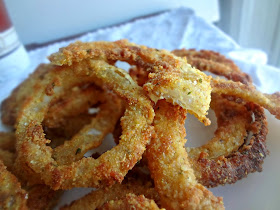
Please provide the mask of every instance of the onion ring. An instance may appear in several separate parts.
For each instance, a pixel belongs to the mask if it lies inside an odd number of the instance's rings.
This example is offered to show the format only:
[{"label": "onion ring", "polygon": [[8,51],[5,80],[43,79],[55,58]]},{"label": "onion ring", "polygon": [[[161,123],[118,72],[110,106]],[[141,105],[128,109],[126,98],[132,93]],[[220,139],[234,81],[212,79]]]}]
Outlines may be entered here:
[{"label": "onion ring", "polygon": [[102,206],[107,202],[111,200],[117,200],[125,198],[126,194],[132,193],[136,195],[144,195],[146,198],[154,200],[157,204],[159,202],[159,198],[158,194],[155,190],[150,181],[145,181],[147,180],[142,181],[141,179],[126,178],[122,184],[117,183],[111,187],[109,188],[99,189],[90,193],[83,197],[78,200],[74,201],[69,205],[63,207],[62,210],[88,209],[98,209]]},{"label": "onion ring", "polygon": [[[93,106],[95,107],[98,105],[106,103],[104,95],[106,95],[107,91],[99,89],[96,85],[87,85],[84,87],[80,87],[76,86],[69,91],[67,91],[60,99],[52,101],[49,109],[43,122],[45,132],[48,139],[52,139],[50,146],[53,148],[64,143],[65,140],[69,140],[81,130],[85,126],[91,123],[94,117],[96,117],[96,113],[92,113],[90,112]],[[117,106],[115,111],[119,110]],[[118,105],[119,103],[115,104]]]},{"label": "onion ring", "polygon": [[8,171],[2,161],[0,159],[0,184],[1,182],[0,189],[0,199],[1,197],[0,208],[3,209],[23,209],[23,210],[27,209],[26,205],[27,197],[28,197],[26,192],[20,188],[22,187],[21,186],[16,177]]},{"label": "onion ring", "polygon": [[232,95],[243,98],[245,100],[250,101],[256,103],[265,108],[278,119],[280,119],[280,91],[273,94],[264,94],[256,90],[252,83],[250,76],[240,71],[240,69],[230,60],[226,58],[218,53],[212,51],[202,50],[198,52],[194,50],[188,50],[182,49],[172,51],[176,55],[182,57],[186,57],[190,64],[203,71],[208,71],[218,75],[223,76],[232,81],[228,81],[220,78],[212,79],[211,82],[212,91],[221,94]]},{"label": "onion ring", "polygon": [[186,148],[190,158],[198,159],[201,153],[207,153],[207,158],[210,159],[216,158],[220,156],[229,156],[232,152],[236,151],[241,147],[248,136],[249,132],[248,130],[251,126],[252,121],[253,121],[252,117],[253,113],[246,108],[245,104],[241,99],[235,100],[229,100],[217,94],[212,93],[211,100],[210,108],[215,112],[217,120],[218,127],[215,132],[213,138],[205,144],[199,147],[191,148]]},{"label": "onion ring", "polygon": [[4,150],[10,151],[11,152],[15,152],[15,145],[16,141],[15,134],[12,132],[0,132],[0,148]]},{"label": "onion ring", "polygon": [[[268,153],[265,144],[265,140],[267,132],[267,125],[263,110],[256,105],[249,105],[243,102],[243,99],[257,103],[265,107],[278,118],[279,112],[279,93],[271,94],[263,94],[255,90],[252,81],[248,75],[241,72],[232,61],[217,53],[209,51],[202,51],[198,52],[191,50],[175,50],[176,55],[181,56],[186,56],[188,60],[196,67],[225,77],[234,81],[228,81],[221,79],[211,79],[211,85],[213,89],[211,106],[215,102],[214,108],[218,121],[218,128],[215,132],[213,139],[203,146],[196,148],[187,148],[196,175],[200,183],[209,187],[214,187],[220,184],[233,183],[242,178],[246,177],[248,173],[262,170],[261,164]],[[216,93],[221,94],[235,95],[235,105],[226,99],[218,98]],[[250,131],[254,132],[252,137],[248,146],[244,141],[246,138],[245,132],[249,133]],[[257,121],[250,125],[252,120],[248,114],[258,116]],[[217,103],[223,104],[224,110],[219,110]],[[240,108],[236,106],[238,100]],[[231,135],[225,134],[231,131]],[[232,117],[236,118],[234,123]],[[228,95],[223,97],[229,98]],[[232,115],[227,117],[226,115]],[[242,99],[236,97],[241,97]]]},{"label": "onion ring", "polygon": [[0,159],[10,172],[11,170],[12,172],[16,155],[15,154],[15,148],[16,138],[14,133],[12,132],[0,132]]},{"label": "onion ring", "polygon": [[[58,65],[71,65],[72,63],[79,62],[85,59],[96,59],[108,61],[110,63],[114,63],[118,60],[127,62],[132,65],[136,65],[143,68],[149,73],[147,82],[143,86],[143,88],[154,102],[158,101],[160,99],[166,99],[167,101],[181,106],[189,111],[189,113],[193,114],[202,122],[207,125],[211,122],[206,118],[207,110],[209,109],[211,88],[209,84],[210,78],[201,72],[191,67],[184,59],[177,57],[170,53],[164,50],[159,50],[137,45],[124,40],[114,42],[98,42],[86,43],[78,42],[71,44],[65,48],[61,48],[59,52],[52,54],[49,58],[52,63]],[[194,94],[187,94],[191,92]]]},{"label": "onion ring", "polygon": [[252,84],[252,80],[250,76],[239,69],[232,60],[228,59],[224,56],[216,52],[208,50],[203,50],[197,51],[193,49],[185,50],[187,49],[181,49],[177,50],[174,50],[171,52],[180,57],[186,57],[189,64],[196,67],[198,69],[202,71],[208,71],[214,74],[221,76],[223,76],[230,80],[238,82],[238,81],[242,83],[247,85]]},{"label": "onion ring", "polygon": [[[64,142],[65,139],[71,139],[82,127],[90,122],[93,116],[88,113],[88,108],[98,103],[104,103],[104,97],[102,97],[102,90],[93,85],[85,85],[81,86],[75,86],[65,93],[60,99],[52,101],[45,120],[43,122],[47,137],[51,137],[53,140],[50,145],[53,147]],[[24,103],[24,101],[30,97],[30,92],[32,92],[36,82],[43,80],[45,74],[53,68],[53,66],[49,64],[41,64],[29,77],[12,92],[11,96],[4,101],[2,105],[2,112],[3,122],[9,125],[13,125],[14,124],[18,114]],[[6,132],[2,137],[0,132],[0,147],[4,149],[3,145],[6,141],[12,143]],[[8,148],[10,145],[6,145]],[[15,148],[13,146],[9,148]],[[80,154],[76,156],[82,155]]]},{"label": "onion ring", "polygon": [[[13,162],[10,162],[15,158],[14,153],[12,157],[6,156],[4,161],[2,154],[3,150],[0,150],[0,171],[1,173],[0,177],[3,176],[5,180],[8,180],[9,184],[13,183],[12,188],[9,195],[5,195],[7,200],[3,203],[8,203],[8,200],[12,200],[11,204],[14,200],[13,193],[16,193],[16,199],[17,201],[13,205],[12,209],[19,209],[14,206],[23,204],[17,204],[23,202],[28,208],[25,209],[34,209],[38,210],[40,209],[44,210],[45,209],[49,209],[54,206],[55,206],[63,191],[57,191],[51,190],[48,186],[44,185],[36,184],[37,185],[27,186],[24,181],[20,179],[22,186],[20,189],[20,182],[18,182],[17,189],[14,189],[15,181],[18,180],[14,175],[10,173],[10,171],[14,172],[13,167],[14,167]],[[2,160],[4,164],[8,168],[9,172],[3,171],[1,167]],[[0,188],[0,198],[1,196],[0,209],[2,204],[3,198],[2,191]],[[6,187],[6,182],[2,182],[2,178],[0,178],[1,182],[1,187]],[[23,196],[21,193],[19,192],[23,192]],[[8,165],[6,165],[8,161]]]},{"label": "onion ring", "polygon": [[24,187],[27,192],[28,192],[28,196],[27,205],[28,209],[33,210],[31,209],[38,210],[53,209],[58,202],[63,192],[62,190],[55,191],[49,188],[48,186],[44,185],[34,185],[32,186]]},{"label": "onion ring", "polygon": [[106,101],[103,96],[106,91],[101,89],[94,85],[86,85],[85,87],[81,87],[77,86],[73,87],[70,91],[66,91],[60,99],[52,101],[49,109],[46,115],[46,118],[43,123],[47,128],[61,128],[61,125],[65,125],[67,123],[69,117],[74,117],[83,113],[88,113],[88,109],[95,105],[99,103],[105,103]]},{"label": "onion ring", "polygon": [[[265,145],[265,140],[267,132],[267,125],[263,110],[256,105],[255,106],[247,104],[241,99],[235,97],[229,101],[230,96],[220,96],[215,92],[215,88],[213,88],[211,107],[215,110],[218,121],[218,128],[215,132],[215,136],[203,146],[195,148],[186,148],[189,154],[189,158],[199,183],[209,187],[214,187],[220,184],[233,183],[240,179],[245,177],[250,173],[262,170],[262,163],[268,152]],[[243,74],[236,68],[231,69],[232,66],[230,60],[226,60],[218,54],[214,54],[216,60],[221,60],[226,67],[222,72],[217,66],[205,59],[200,59],[195,64],[199,66],[206,66],[205,70],[230,78],[243,82],[250,85],[245,89],[249,89],[253,93],[258,93],[262,98],[262,94],[256,91],[247,76],[242,80]],[[140,84],[144,84],[147,79],[147,73],[137,67],[133,67],[130,71],[131,76]],[[251,130],[254,136],[250,140],[249,146],[245,142]],[[252,114],[258,116],[257,121],[252,123]],[[218,86],[221,80],[213,79],[211,85],[215,82]],[[247,93],[239,91],[239,96],[243,98]],[[229,81],[230,84],[236,84],[245,87],[243,84]],[[278,100],[277,93],[269,97],[275,97],[274,100]],[[221,87],[216,90],[221,92],[226,91]],[[184,57],[186,51],[180,51]],[[275,106],[279,106],[279,102],[275,101]],[[235,91],[228,88],[228,92]],[[263,104],[268,101],[264,100]],[[201,54],[205,56],[206,53]],[[222,82],[226,82],[224,79]]]},{"label": "onion ring", "polygon": [[[70,114],[74,116],[84,111],[91,106],[97,103],[102,99],[101,94],[102,91],[96,88],[96,86],[91,85],[87,86],[83,87],[75,86],[65,93],[60,99],[52,101],[48,112],[45,119],[44,124],[47,128],[54,128],[59,127],[61,130],[61,126],[63,123],[63,119]],[[55,67],[50,64],[42,64],[37,67],[33,73],[14,90],[8,98],[3,101],[1,105],[2,119],[3,123],[10,126],[14,126],[17,117],[25,101],[29,97],[31,92],[33,92],[35,85],[44,79],[45,74]]]},{"label": "onion ring", "polygon": [[[11,133],[2,133],[1,135],[7,142],[9,136],[9,142],[4,146],[10,145],[10,148],[0,146],[0,162],[2,161],[5,166],[8,170],[14,174],[10,177],[10,183],[14,180],[13,176],[16,175],[17,179],[19,180],[21,184],[22,192],[26,193],[25,200],[23,201],[30,210],[33,209],[39,210],[40,209],[49,209],[55,205],[60,197],[63,191],[55,191],[51,190],[48,186],[44,185],[33,185],[29,186],[25,183],[27,183],[27,177],[17,175],[17,170],[15,170],[14,162],[17,154],[10,152],[15,150],[15,137],[14,133],[10,132]],[[10,176],[8,172],[4,172],[3,176]],[[14,205],[12,209],[17,209]],[[19,170],[22,175],[23,171]],[[1,199],[4,197],[0,195]],[[10,197],[9,199],[14,200]],[[3,184],[1,181],[1,186]],[[1,137],[0,140],[1,142]],[[0,206],[1,208],[1,203]]]},{"label": "onion ring", "polygon": [[156,135],[156,137],[152,139],[146,153],[148,161],[148,165],[155,183],[155,187],[161,198],[162,206],[168,209],[224,209],[222,198],[217,198],[203,186],[197,183],[196,178],[189,162],[187,153],[184,147],[186,140],[184,138],[186,134],[184,125],[186,116],[186,111],[180,107],[169,104],[164,100],[158,102],[155,108],[155,114],[154,124]]},{"label": "onion ring", "polygon": [[56,147],[53,152],[53,157],[59,165],[69,164],[78,160],[82,158],[86,152],[101,145],[102,142],[106,135],[114,130],[115,125],[121,116],[122,112],[121,106],[121,102],[118,98],[113,96],[114,95],[107,94],[106,98],[106,102],[100,106],[100,110],[96,117],[92,119],[90,123],[82,128],[71,140],[65,141],[63,145]]},{"label": "onion ring", "polygon": [[63,122],[59,127],[55,126],[55,128],[50,128],[43,125],[44,130],[46,135],[46,138],[52,140],[48,145],[52,147],[53,148],[55,148],[63,144],[67,140],[71,140],[75,134],[77,134],[82,128],[90,123],[96,115],[92,115],[87,113],[81,113],[81,114],[74,116],[64,117]]},{"label": "onion ring", "polygon": [[15,157],[16,157],[14,153],[10,152],[11,151],[4,150],[0,148],[0,159],[7,168],[9,171],[13,170],[14,163]]},{"label": "onion ring", "polygon": [[239,97],[247,101],[253,102],[265,108],[266,109],[273,115],[278,119],[280,119],[280,92],[277,92],[273,94],[264,94],[258,91],[250,86],[245,85],[239,82],[228,81],[223,79],[216,78],[211,80],[211,85],[213,89],[213,92],[220,94],[231,95],[235,95],[233,96]]},{"label": "onion ring", "polygon": [[14,126],[17,116],[23,105],[25,100],[30,94],[33,90],[33,86],[39,81],[43,79],[45,74],[52,68],[52,65],[46,64],[40,64],[36,69],[28,78],[15,89],[13,91],[11,95],[1,103],[1,117],[2,121],[5,125]]},{"label": "onion ring", "polygon": [[[265,143],[267,132],[267,123],[263,108],[251,102],[247,103],[241,103],[240,105],[245,107],[241,109],[234,106],[228,100],[228,102],[224,100],[220,102],[226,107],[222,113],[222,121],[218,117],[218,128],[215,132],[215,135],[211,141],[201,147],[193,148],[186,148],[189,153],[190,161],[195,172],[195,174],[199,182],[204,185],[210,187],[214,187],[218,185],[231,184],[245,177],[250,173],[257,171],[261,171],[264,158],[267,156],[268,152]],[[249,145],[245,141],[251,130],[252,136],[249,140]],[[241,123],[237,121],[240,117],[245,119],[247,121]],[[251,117],[252,114],[256,121],[248,121]],[[226,132],[232,132],[228,135],[222,135]],[[235,126],[239,126],[234,128],[233,122],[236,122]],[[243,136],[245,131],[247,131],[247,135]],[[244,116],[240,116],[243,112]],[[246,117],[249,113],[250,117]],[[219,151],[215,152],[215,148]]]},{"label": "onion ring", "polygon": [[159,210],[159,208],[155,202],[153,200],[149,199],[148,199],[143,195],[136,196],[135,194],[129,193],[124,198],[117,200],[113,200],[109,201],[99,208],[99,209],[104,210],[121,210],[119,209],[126,210],[134,209],[143,210]]},{"label": "onion ring", "polygon": [[[86,60],[67,67],[57,67],[46,75],[45,78],[37,88],[33,96],[25,104],[19,116],[16,133],[18,138],[17,149],[18,154],[17,159],[17,164],[21,164],[27,171],[31,169],[41,177],[47,185],[54,189],[67,189],[75,187],[99,187],[103,185],[111,185],[116,181],[121,182],[127,171],[133,167],[141,157],[150,138],[152,130],[151,124],[153,119],[154,113],[151,102],[145,95],[143,91],[129,76],[126,72],[102,61]],[[111,89],[117,94],[127,100],[128,106],[122,119],[123,133],[121,137],[120,144],[103,154],[98,159],[88,158],[84,158],[69,165],[58,165],[56,161],[52,158],[52,149],[46,145],[49,141],[44,137],[42,123],[50,101],[60,95],[66,89],[81,81],[88,83],[90,82],[101,83]]]},{"label": "onion ring", "polygon": [[[64,92],[61,98],[57,98],[50,102],[50,108],[47,113],[44,122],[44,130],[47,130],[47,136],[54,137],[52,142],[48,145],[54,147],[63,143],[65,144],[56,149],[59,151],[66,152],[59,155],[54,151],[53,157],[57,159],[57,162],[67,164],[64,162],[71,163],[70,158],[79,160],[87,150],[99,145],[103,138],[110,130],[105,124],[113,126],[114,121],[117,121],[116,116],[121,111],[118,106],[120,103],[116,97],[111,94],[107,98],[109,104],[115,102],[114,107],[114,111],[112,112],[111,121],[100,120],[103,115],[99,115],[100,123],[93,123],[97,121],[97,119],[93,118],[95,116],[88,113],[88,109],[93,104],[100,103],[104,103],[105,99],[102,95],[103,90],[95,88],[96,86],[87,84],[82,86],[75,86]],[[84,126],[91,122],[92,122],[91,126],[96,125],[100,127],[102,121],[103,125],[100,135],[88,135],[87,138],[82,138],[82,132],[91,129],[90,125]],[[30,183],[31,185],[38,184],[42,184],[40,177],[33,172],[29,170],[34,177],[35,178],[26,181],[35,180]],[[22,176],[20,170],[22,170],[19,163],[17,168],[16,166],[17,174],[23,179],[27,176],[24,172]],[[76,134],[74,138],[70,141],[65,142],[65,137],[73,136],[73,134]],[[83,116],[81,120],[80,112],[83,112],[86,111],[86,119],[84,122]],[[90,137],[95,137],[95,142],[89,142]],[[83,143],[88,142],[87,145],[77,145],[78,143],[82,144],[83,139]],[[66,121],[71,119],[70,123]],[[50,67],[47,71],[51,71]],[[26,85],[30,83],[22,83]],[[36,86],[35,82],[32,86]],[[79,149],[79,153],[75,152]],[[82,131],[80,128],[84,127]],[[57,130],[59,130],[59,136],[57,131]],[[28,101],[28,96],[26,96],[26,97]],[[80,130],[80,133],[76,132]],[[81,150],[82,147],[85,150]],[[105,107],[104,104],[101,106]]]}]

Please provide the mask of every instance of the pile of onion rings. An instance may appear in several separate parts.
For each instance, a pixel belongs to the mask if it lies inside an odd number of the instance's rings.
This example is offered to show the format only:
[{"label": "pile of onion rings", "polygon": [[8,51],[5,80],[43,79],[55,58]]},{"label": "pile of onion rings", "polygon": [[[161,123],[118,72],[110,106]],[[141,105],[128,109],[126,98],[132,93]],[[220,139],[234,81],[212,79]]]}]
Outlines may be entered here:
[{"label": "pile of onion rings", "polygon": [[[199,51],[182,49],[173,51],[173,53],[179,56],[186,57],[195,67],[199,68],[203,71],[208,71],[214,74],[225,77],[234,81],[215,78],[211,80],[212,91],[210,107],[214,110],[217,118],[218,128],[215,132],[215,136],[203,146],[196,148],[185,148],[188,152],[190,161],[196,177],[201,184],[208,187],[214,187],[219,185],[236,183],[234,182],[245,177],[250,173],[257,171],[261,171],[263,162],[268,153],[265,142],[267,133],[267,123],[262,106],[267,109],[279,119],[280,101],[279,93],[275,93],[271,95],[261,93],[255,89],[249,76],[241,71],[232,61],[215,52],[203,50]],[[134,66],[130,70],[130,75],[141,85],[146,82],[147,74],[142,69]]]},{"label": "pile of onion rings", "polygon": [[[26,209],[48,209],[54,207],[64,190],[79,187],[93,187],[97,189],[80,199],[73,202],[62,209],[184,209],[224,209],[223,199],[214,195],[206,188],[233,183],[253,172],[262,170],[262,163],[268,152],[265,143],[267,132],[267,124],[263,107],[280,119],[280,94],[263,94],[255,89],[250,77],[239,69],[232,61],[213,51],[177,50],[170,52],[129,43],[126,39],[114,42],[94,42],[88,43],[76,42],[49,56],[51,64],[42,64],[21,84],[12,92],[11,96],[2,102],[2,122],[12,127],[13,132],[0,134],[0,178],[6,180],[0,183],[0,207]],[[195,148],[185,148],[186,139],[185,124],[187,111],[208,126],[211,121],[206,117],[209,107],[216,112],[218,127],[213,138],[203,146]],[[114,137],[116,146],[103,153],[93,153],[92,149],[98,150],[104,139],[110,132]],[[115,65],[118,60],[131,64],[129,72],[119,68]],[[229,80],[207,76],[201,71],[208,71],[219,76],[223,76]],[[7,187],[8,181],[14,184]]]},{"label": "pile of onion rings", "polygon": [[52,209],[57,203],[59,199],[62,194],[62,190],[53,191],[49,186],[42,184],[28,184],[28,177],[24,176],[23,172],[16,169],[14,163],[16,155],[15,152],[15,137],[14,133],[0,133],[0,174],[1,183],[0,187],[1,209]]}]

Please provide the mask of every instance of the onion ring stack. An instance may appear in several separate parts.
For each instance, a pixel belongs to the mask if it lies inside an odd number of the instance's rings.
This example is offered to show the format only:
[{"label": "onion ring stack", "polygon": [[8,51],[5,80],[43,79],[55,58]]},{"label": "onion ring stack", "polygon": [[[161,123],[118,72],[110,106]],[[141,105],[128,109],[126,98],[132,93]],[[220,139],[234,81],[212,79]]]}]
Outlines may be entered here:
[{"label": "onion ring stack", "polygon": [[[18,163],[35,171],[47,185],[49,185],[54,189],[68,189],[74,187],[97,187],[102,185],[110,185],[116,181],[121,181],[128,170],[132,168],[136,162],[140,159],[151,134],[151,124],[153,117],[153,111],[150,100],[147,99],[142,90],[137,84],[133,85],[133,80],[129,81],[124,72],[111,65],[109,69],[105,62],[99,61],[90,61],[88,62],[81,62],[77,65],[73,65],[70,67],[55,67],[46,77],[45,83],[42,82],[34,94],[32,99],[27,102],[19,115],[16,134],[18,139],[17,150],[19,151],[17,159]],[[122,135],[123,142],[97,159],[89,158],[83,158],[68,165],[59,165],[57,161],[52,157],[53,150],[45,144],[50,142],[44,137],[42,123],[49,104],[52,99],[59,96],[59,93],[62,93],[64,88],[70,87],[83,80],[86,82],[92,81],[96,82],[97,80],[110,87],[119,95],[126,98],[129,104],[122,119],[122,124],[126,126]],[[69,81],[64,79],[71,75],[75,71],[82,71]],[[109,84],[106,75],[114,76],[114,80]],[[133,122],[141,120],[143,122],[134,128]],[[40,114],[32,112],[33,109],[40,110]],[[130,139],[130,144],[126,143],[127,139]],[[130,90],[124,89],[129,85]],[[129,127],[129,132],[125,130]],[[134,102],[137,98],[137,104]],[[139,110],[135,113],[133,110]],[[133,143],[136,140],[138,144]],[[130,151],[134,151],[133,155]],[[41,157],[44,157],[43,161]]]},{"label": "onion ring stack", "polygon": [[[267,124],[263,107],[280,119],[280,101],[279,92],[271,95],[258,92],[253,85],[251,78],[240,70],[232,61],[212,51],[176,50],[172,53],[130,43],[126,39],[114,42],[94,42],[88,43],[76,42],[49,56],[51,64],[43,64],[12,92],[11,96],[4,101],[1,107],[3,123],[13,127],[15,131],[0,135],[0,161],[1,178],[12,181],[13,185],[7,188],[5,182],[0,184],[0,189],[5,189],[5,202],[14,198],[16,202],[9,204],[25,209],[46,209],[55,205],[63,190],[79,187],[91,187],[98,188],[82,198],[63,207],[63,209],[185,209],[224,209],[223,199],[215,196],[203,186],[212,187],[235,182],[253,172],[262,170],[262,163],[268,152],[265,143],[267,131]],[[185,148],[185,121],[187,112],[195,115],[197,119],[207,125],[211,122],[206,116],[210,105],[217,117],[218,127],[212,139],[201,147],[193,148]],[[93,149],[98,149],[105,137],[112,132],[117,145],[103,153],[88,153]],[[129,73],[115,66],[117,61],[127,62],[132,66]],[[212,78],[201,71],[208,71],[228,79]],[[0,208],[9,205],[1,203],[3,196],[0,191]]]},{"label": "onion ring stack", "polygon": [[[49,185],[54,189],[66,189],[74,187],[99,187],[103,185],[110,185],[116,181],[121,181],[128,170],[132,168],[136,162],[140,159],[151,134],[152,128],[153,111],[150,100],[146,97],[141,87],[134,83],[127,73],[109,64],[118,60],[136,62],[152,71],[153,77],[163,77],[170,86],[174,87],[178,81],[185,82],[184,89],[189,86],[187,78],[202,80],[200,87],[207,90],[201,92],[197,97],[193,97],[194,101],[194,105],[191,111],[201,118],[201,120],[207,123],[205,116],[208,101],[207,94],[210,90],[209,82],[207,83],[208,78],[197,70],[195,71],[182,60],[176,58],[166,52],[161,52],[132,44],[122,41],[109,44],[105,42],[70,45],[67,49],[63,49],[61,54],[56,54],[51,56],[51,60],[57,64],[61,61],[72,66],[56,67],[46,75],[44,80],[38,85],[33,97],[28,100],[19,114],[17,128],[18,148],[18,152],[17,162],[27,169],[30,168],[43,179],[45,183]],[[83,159],[74,162],[70,165],[60,165],[52,156],[52,149],[43,145],[50,142],[44,138],[42,124],[45,114],[51,101],[60,96],[67,88],[75,85],[79,82],[94,82],[98,85],[105,86],[113,91],[121,97],[125,98],[128,106],[122,120],[123,130],[123,134],[120,139],[125,142],[130,138],[130,144],[124,143],[120,143],[114,148],[95,160],[91,158]],[[154,95],[158,95],[171,88],[165,84],[154,84],[157,78],[154,78],[146,87]],[[172,58],[171,62],[172,66],[158,58],[159,55]],[[172,80],[166,72],[174,73],[176,78]],[[178,101],[175,94],[182,95],[178,90],[172,97]],[[33,114],[31,110],[40,110],[38,114]],[[204,104],[201,104],[201,97],[205,98]],[[106,159],[111,156],[114,157],[114,161]],[[63,58],[66,50],[68,57]],[[151,60],[143,60],[150,56]],[[75,79],[69,75],[77,75]],[[133,143],[133,141],[138,141],[139,145]],[[138,57],[131,59],[133,54]],[[176,74],[186,78],[185,80],[178,76]],[[177,102],[185,104],[183,100]],[[116,54],[117,50],[122,50],[122,51]],[[71,80],[65,80],[70,76]],[[87,48],[86,52],[84,49],[85,45]],[[94,61],[93,58],[100,58]],[[102,60],[109,60],[109,63]],[[202,105],[197,106],[196,102]],[[182,68],[178,72],[178,67]],[[163,92],[158,92],[159,88]],[[73,49],[73,53],[69,53]],[[197,78],[193,78],[195,74]],[[44,156],[44,160],[40,159]]]},{"label": "onion ring stack", "polygon": [[[71,44],[65,48],[61,48],[59,52],[52,54],[49,58],[53,64],[60,65],[69,65],[88,59],[96,59],[105,60],[110,63],[114,63],[119,60],[143,68],[149,75],[148,81],[143,86],[143,88],[154,102],[160,99],[165,99],[169,102],[179,105],[186,109],[191,113],[195,115],[199,120],[207,125],[210,123],[206,116],[210,101],[210,95],[211,89],[209,85],[210,77],[191,67],[185,60],[175,56],[169,52],[164,50],[159,50],[137,45],[130,43],[126,40],[122,40],[114,42],[100,42],[84,43],[78,42]],[[193,92],[193,95],[188,95],[188,92]]]},{"label": "onion ring stack", "polygon": [[258,92],[254,87],[249,76],[241,71],[232,61],[217,53],[205,50],[199,51],[182,49],[173,51],[176,55],[185,57],[198,68],[231,79],[227,81],[223,79],[217,78],[211,80],[212,92],[212,99],[210,107],[215,111],[218,122],[218,127],[213,138],[209,142],[202,146],[197,148],[187,148],[197,179],[204,185],[210,187],[214,187],[221,184],[231,184],[253,172],[262,170],[263,159],[269,154],[265,143],[267,132],[267,124],[265,115],[262,106],[267,109],[278,118],[279,116],[280,100],[277,93],[271,95]]},{"label": "onion ring stack", "polygon": [[[280,105],[279,93],[271,94],[263,94],[256,90],[253,85],[249,76],[240,71],[238,67],[231,61],[220,54],[210,51],[203,50],[198,52],[194,50],[187,50],[183,49],[173,51],[176,55],[184,57],[198,68],[236,81],[227,81],[223,79],[217,78],[211,80],[212,91],[211,108],[215,111],[218,122],[218,128],[215,132],[215,136],[203,146],[196,148],[186,148],[189,154],[190,161],[194,170],[196,177],[200,183],[208,187],[214,187],[221,184],[231,184],[253,172],[262,170],[263,161],[268,153],[265,143],[267,132],[267,124],[263,109],[259,105],[267,109],[278,118]],[[143,84],[147,78],[147,74],[140,68],[136,67],[130,68],[130,74],[139,84]],[[195,62],[191,61],[195,56]],[[252,132],[252,138],[248,137]]]}]

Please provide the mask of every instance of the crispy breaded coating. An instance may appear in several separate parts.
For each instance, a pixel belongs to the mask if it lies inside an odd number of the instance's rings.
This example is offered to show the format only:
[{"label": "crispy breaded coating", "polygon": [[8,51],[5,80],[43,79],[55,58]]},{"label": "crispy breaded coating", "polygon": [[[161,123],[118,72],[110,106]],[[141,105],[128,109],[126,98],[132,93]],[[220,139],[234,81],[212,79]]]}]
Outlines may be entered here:
[{"label": "crispy breaded coating", "polygon": [[15,210],[27,210],[27,208],[26,204],[28,196],[26,192],[21,188],[21,185],[15,176],[6,169],[6,167],[0,159],[0,209]]},{"label": "crispy breaded coating", "polygon": [[266,109],[273,115],[278,119],[280,119],[280,92],[277,92],[273,94],[266,94],[262,93],[254,88],[250,86],[245,85],[239,82],[235,82],[218,78],[211,80],[211,85],[213,89],[213,92],[220,94],[231,95],[242,98],[243,99],[250,102],[253,102],[265,108]]},{"label": "crispy breaded coating", "polygon": [[21,109],[25,101],[31,94],[34,90],[34,85],[44,78],[44,76],[52,67],[52,65],[48,64],[40,64],[36,69],[28,78],[15,89],[13,91],[11,95],[1,103],[1,111],[2,115],[1,116],[2,122],[6,125],[14,126],[18,113]]},{"label": "crispy breaded coating", "polygon": [[71,210],[90,209],[98,209],[102,207],[105,203],[110,201],[113,200],[120,200],[125,198],[127,194],[132,193],[136,195],[144,195],[146,198],[151,199],[157,202],[159,201],[159,197],[157,193],[151,183],[152,182],[146,181],[142,181],[139,176],[139,179],[135,180],[136,179],[129,179],[124,181],[124,183],[120,184],[118,183],[109,188],[99,189],[90,193],[82,198],[72,202],[71,204],[62,208],[63,210],[67,210],[67,209]]},{"label": "crispy breaded coating", "polygon": [[102,207],[98,209],[103,210],[133,210],[131,209],[140,210],[158,210],[160,209],[154,201],[150,199],[145,198],[145,196],[143,195],[136,196],[135,194],[130,193],[126,195],[125,198],[117,200],[113,200],[109,201],[102,206]]},{"label": "crispy breaded coating", "polygon": [[[161,99],[165,99],[170,102],[181,106],[193,114],[202,122],[207,125],[211,123],[206,117],[210,102],[210,96],[211,88],[209,84],[211,78],[200,71],[190,66],[185,59],[175,56],[171,53],[165,50],[159,50],[138,45],[131,43],[126,40],[120,40],[115,42],[106,42],[104,41],[84,43],[80,42],[76,42],[66,47],[60,49],[59,52],[52,54],[49,58],[52,63],[58,65],[70,65],[88,59],[95,59],[107,61],[110,63],[114,63],[118,60],[126,62],[131,65],[135,65],[144,69],[149,73],[148,80],[143,87],[151,99],[155,102]],[[192,92],[192,94],[187,93]]]},{"label": "crispy breaded coating", "polygon": [[251,77],[247,74],[241,71],[239,68],[232,60],[228,59],[224,56],[219,53],[213,51],[207,50],[203,50],[197,51],[193,49],[181,49],[177,50],[174,50],[171,52],[180,57],[186,57],[187,60],[189,64],[193,66],[202,71],[207,71],[217,75],[226,77],[227,79],[240,82],[248,85],[252,83],[252,81]]},{"label": "crispy breaded coating", "polygon": [[147,153],[148,165],[155,184],[155,187],[161,198],[162,207],[169,209],[224,209],[223,203],[223,199],[219,197],[215,197],[212,193],[203,186],[197,182],[194,172],[189,162],[187,153],[184,147],[186,141],[185,137],[186,135],[184,126],[186,117],[186,110],[182,109],[181,107],[170,104],[163,100],[158,102],[155,108],[155,116],[154,123],[156,136],[152,139],[150,144],[147,149],[146,155]]}]

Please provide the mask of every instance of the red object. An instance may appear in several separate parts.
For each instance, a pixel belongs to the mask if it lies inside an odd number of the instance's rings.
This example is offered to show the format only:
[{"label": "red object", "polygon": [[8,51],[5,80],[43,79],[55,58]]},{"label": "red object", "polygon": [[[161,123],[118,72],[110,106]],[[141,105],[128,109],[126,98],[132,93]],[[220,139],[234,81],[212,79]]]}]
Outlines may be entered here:
[{"label": "red object", "polygon": [[8,15],[8,13],[3,0],[0,0],[0,32],[2,32],[10,28],[12,25],[11,21]]}]

